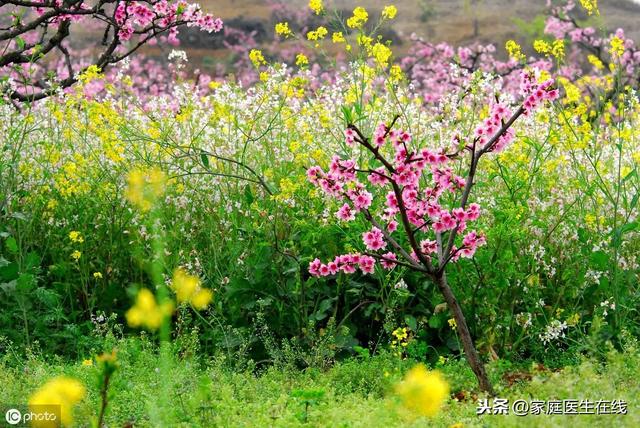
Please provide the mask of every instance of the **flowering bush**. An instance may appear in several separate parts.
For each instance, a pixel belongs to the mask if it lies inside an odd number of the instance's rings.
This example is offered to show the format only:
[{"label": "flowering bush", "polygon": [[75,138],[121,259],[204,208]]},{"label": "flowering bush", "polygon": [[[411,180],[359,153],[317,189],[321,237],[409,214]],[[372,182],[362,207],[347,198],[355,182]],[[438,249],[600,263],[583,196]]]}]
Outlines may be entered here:
[{"label": "flowering bush", "polygon": [[[491,391],[491,387],[473,346],[465,319],[444,276],[445,268],[450,261],[473,257],[478,247],[486,243],[485,238],[474,230],[467,231],[468,223],[477,220],[480,215],[480,206],[476,203],[467,205],[480,159],[485,153],[502,151],[516,136],[511,127],[519,116],[531,114],[540,103],[558,98],[558,90],[552,88],[553,79],[538,83],[532,72],[522,74],[521,91],[525,102],[510,115],[508,106],[498,100],[488,108],[488,117],[476,128],[472,141],[466,143],[459,135],[454,142],[458,150],[447,154],[447,147],[437,150],[421,149],[412,145],[412,136],[409,132],[392,129],[398,115],[390,126],[382,123],[377,126],[370,140],[352,123],[345,132],[345,144],[352,146],[357,143],[365,148],[381,166],[376,168],[368,159],[366,166],[357,165],[356,160],[333,157],[327,173],[319,167],[312,167],[307,172],[310,181],[328,195],[346,202],[335,214],[342,221],[354,220],[354,211],[361,211],[373,228],[362,234],[362,240],[368,252],[341,255],[325,265],[317,258],[310,264],[309,271],[314,277],[334,275],[341,271],[348,274],[355,272],[356,266],[365,274],[373,273],[376,259],[385,270],[400,264],[425,273],[437,282],[456,320],[469,361],[484,390]],[[377,206],[379,213],[372,212],[373,194],[357,177],[358,173],[365,175],[371,186],[378,186],[388,189],[384,203]],[[455,174],[449,163],[469,151],[471,160],[466,178]],[[404,248],[393,235],[399,224],[410,249]],[[392,155],[391,162],[385,154],[390,151]],[[442,207],[448,198],[450,207]],[[462,237],[456,246],[457,235]],[[389,244],[391,251],[384,252]]]}]

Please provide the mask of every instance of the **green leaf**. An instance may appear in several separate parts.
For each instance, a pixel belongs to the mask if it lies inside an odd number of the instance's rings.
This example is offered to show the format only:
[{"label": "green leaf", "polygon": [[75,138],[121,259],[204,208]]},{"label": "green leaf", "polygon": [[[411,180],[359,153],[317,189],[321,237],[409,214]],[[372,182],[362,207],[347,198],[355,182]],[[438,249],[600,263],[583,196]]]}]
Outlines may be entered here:
[{"label": "green leaf", "polygon": [[28,220],[27,216],[23,213],[17,212],[15,212],[11,214],[11,218],[12,217],[19,220],[26,221]]},{"label": "green leaf", "polygon": [[317,320],[321,320],[327,317],[327,312],[331,307],[333,303],[333,299],[325,299],[320,303],[316,312],[315,311],[314,318]]},{"label": "green leaf", "polygon": [[439,329],[443,326],[443,322],[441,318],[437,315],[433,315],[429,320],[428,324],[430,325],[428,326],[434,329]]},{"label": "green leaf", "polygon": [[15,291],[16,286],[17,282],[16,280],[11,280],[13,281],[2,283],[0,283],[0,289],[4,291],[6,293],[11,293]]},{"label": "green leaf", "polygon": [[636,206],[638,204],[639,196],[640,198],[640,193],[636,193],[632,199],[630,206],[630,209],[633,210]]},{"label": "green leaf", "polygon": [[17,242],[14,237],[10,236],[5,242],[6,246],[8,250],[11,254],[17,254],[18,252],[18,247]]},{"label": "green leaf", "polygon": [[5,265],[0,267],[0,280],[9,281],[16,279],[18,276],[18,267],[17,263],[9,263]]},{"label": "green leaf", "polygon": [[591,254],[590,259],[591,264],[595,269],[603,271],[607,270],[609,265],[609,256],[605,252],[601,251],[596,251]]},{"label": "green leaf", "polygon": [[638,176],[637,171],[637,169],[634,169],[631,173],[627,174],[623,179],[622,182],[625,183],[631,179]]},{"label": "green leaf", "polygon": [[35,284],[35,277],[30,274],[23,273],[19,275],[17,281],[16,290],[20,292],[25,294],[29,292],[34,288]]},{"label": "green leaf", "polygon": [[204,165],[208,170],[210,166],[209,159],[208,155],[204,152],[201,152],[200,154],[200,158],[203,165]]},{"label": "green leaf", "polygon": [[417,321],[415,317],[411,315],[405,315],[404,320],[407,326],[413,331],[417,331]]},{"label": "green leaf", "polygon": [[250,206],[254,201],[255,200],[251,190],[250,186],[246,185],[244,189],[244,196],[246,201]]},{"label": "green leaf", "polygon": [[40,264],[40,258],[38,254],[34,252],[29,252],[27,255],[25,263],[26,264],[26,268],[30,270],[31,269],[38,267]]},{"label": "green leaf", "polygon": [[344,106],[344,104],[341,108],[341,109],[345,123],[348,125],[353,123],[353,117],[351,109],[349,106]]}]

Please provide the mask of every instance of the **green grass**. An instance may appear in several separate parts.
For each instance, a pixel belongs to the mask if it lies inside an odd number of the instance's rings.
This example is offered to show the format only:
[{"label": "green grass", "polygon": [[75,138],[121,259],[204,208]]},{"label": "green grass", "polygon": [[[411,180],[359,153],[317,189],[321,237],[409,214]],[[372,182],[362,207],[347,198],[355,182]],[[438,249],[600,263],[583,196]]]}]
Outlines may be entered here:
[{"label": "green grass", "polygon": [[[628,415],[528,416],[477,416],[473,377],[463,361],[450,361],[441,368],[451,385],[453,394],[467,397],[461,401],[450,399],[437,417],[430,419],[418,418],[404,410],[393,393],[393,385],[413,363],[396,359],[389,355],[382,355],[362,360],[348,360],[338,363],[327,371],[267,368],[263,370],[239,372],[230,369],[224,359],[213,359],[206,362],[189,359],[173,359],[168,377],[163,374],[157,353],[153,347],[141,339],[130,339],[117,344],[120,367],[114,376],[106,422],[108,426],[123,426],[129,422],[137,426],[276,427],[316,426],[321,427],[418,427],[429,426],[446,427],[458,423],[471,427],[566,427],[625,427],[640,426],[640,416],[637,399],[640,395],[640,384],[636,375],[640,372],[640,357],[636,346],[629,347],[624,353],[611,352],[605,362],[585,360],[577,366],[555,371],[530,369],[535,365],[516,367],[507,362],[491,363],[489,370],[497,385],[498,396],[512,400],[613,399],[627,400]],[[82,380],[89,392],[86,399],[76,408],[75,418],[78,425],[89,425],[98,409],[97,367],[48,359],[34,355],[18,360],[6,353],[0,365],[0,403],[25,403],[31,393],[49,378],[63,374]],[[307,413],[300,395],[318,394],[323,396],[309,406]],[[517,377],[514,373],[533,375],[531,379],[509,385],[508,381]],[[168,391],[168,397],[162,399],[162,389]]]}]

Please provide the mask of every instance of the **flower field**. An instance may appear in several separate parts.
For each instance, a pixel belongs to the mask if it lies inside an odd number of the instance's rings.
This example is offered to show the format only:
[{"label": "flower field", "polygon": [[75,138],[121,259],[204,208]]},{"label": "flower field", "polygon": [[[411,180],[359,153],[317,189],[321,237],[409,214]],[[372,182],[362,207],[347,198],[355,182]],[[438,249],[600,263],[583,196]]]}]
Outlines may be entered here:
[{"label": "flower field", "polygon": [[[0,3],[0,381],[0,406],[9,425],[32,426],[543,426],[638,426],[640,306],[640,51],[622,30],[605,30],[596,0],[550,2],[541,27],[501,45],[453,46],[413,36],[394,44],[387,36],[401,10],[390,4],[376,9],[354,4],[345,15],[325,1],[311,0],[304,12],[275,1],[268,43],[187,2],[46,0],[39,2],[11,1]],[[194,30],[221,40],[232,59],[209,73],[194,69],[180,46]],[[138,50],[150,45],[168,47],[165,62]],[[80,43],[88,30],[101,35],[94,44]],[[517,416],[516,402],[526,400],[526,414]],[[497,407],[502,399],[509,401],[506,413]]]}]

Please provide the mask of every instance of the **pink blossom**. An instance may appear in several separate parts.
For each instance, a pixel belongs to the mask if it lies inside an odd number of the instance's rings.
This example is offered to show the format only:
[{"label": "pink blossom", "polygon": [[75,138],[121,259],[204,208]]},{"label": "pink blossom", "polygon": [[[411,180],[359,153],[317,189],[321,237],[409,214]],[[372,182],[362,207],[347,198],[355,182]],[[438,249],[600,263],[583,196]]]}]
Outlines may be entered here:
[{"label": "pink blossom", "polygon": [[362,238],[365,245],[369,250],[375,251],[386,247],[387,243],[383,240],[384,236],[381,230],[375,227],[374,227],[369,231],[362,233]]},{"label": "pink blossom", "polygon": [[359,262],[359,266],[362,272],[365,273],[372,273],[374,272],[375,264],[375,259],[372,257],[363,255],[362,257],[361,255]]},{"label": "pink blossom", "polygon": [[351,199],[355,207],[360,210],[364,210],[370,207],[372,200],[372,194],[366,191],[360,191],[355,197]]},{"label": "pink blossom", "polygon": [[395,253],[391,252],[386,252],[388,253],[383,254],[380,263],[382,267],[389,270],[394,268],[397,264],[392,261],[397,261],[397,257]]},{"label": "pink blossom", "polygon": [[345,203],[336,213],[337,218],[338,218],[343,221],[351,221],[355,219],[355,214],[351,209],[349,205]]}]

